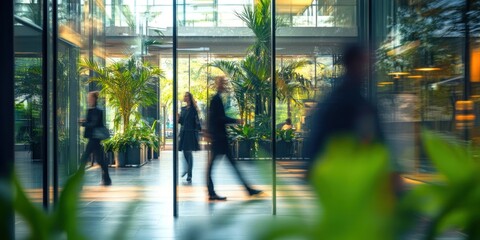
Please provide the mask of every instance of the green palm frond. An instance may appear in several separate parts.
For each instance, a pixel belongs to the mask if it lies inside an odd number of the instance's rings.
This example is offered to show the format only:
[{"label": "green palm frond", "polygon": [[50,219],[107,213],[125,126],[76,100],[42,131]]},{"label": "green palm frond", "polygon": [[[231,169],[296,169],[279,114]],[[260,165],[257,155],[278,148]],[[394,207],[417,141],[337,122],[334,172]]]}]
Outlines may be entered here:
[{"label": "green palm frond", "polygon": [[[124,61],[115,62],[108,66],[104,67],[95,62],[87,60],[81,60],[80,64],[80,71],[89,70],[96,74],[87,81],[98,83],[101,87],[100,93],[105,96],[109,105],[115,109],[115,119],[122,119],[124,130],[129,128],[129,118],[134,115],[139,107],[147,107],[153,105],[157,100],[154,86],[157,80],[165,77],[164,71],[146,62],[145,63],[134,57],[132,57]],[[119,126],[116,122],[115,126]]]}]

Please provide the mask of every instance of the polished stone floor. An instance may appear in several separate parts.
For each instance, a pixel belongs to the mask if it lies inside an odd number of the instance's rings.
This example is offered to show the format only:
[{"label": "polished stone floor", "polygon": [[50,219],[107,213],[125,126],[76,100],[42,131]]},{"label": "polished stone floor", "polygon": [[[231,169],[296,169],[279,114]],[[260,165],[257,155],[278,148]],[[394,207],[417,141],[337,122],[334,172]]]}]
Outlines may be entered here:
[{"label": "polished stone floor", "polygon": [[[279,161],[276,166],[277,176],[277,217],[272,216],[273,203],[272,198],[272,161],[240,161],[238,164],[246,179],[256,188],[263,190],[264,194],[253,198],[249,197],[239,182],[227,160],[218,161],[214,171],[214,182],[218,194],[228,197],[227,202],[208,202],[205,184],[205,171],[208,152],[202,151],[194,153],[195,160],[192,184],[188,184],[185,179],[179,178],[177,192],[178,217],[174,217],[173,165],[171,151],[163,151],[159,159],[151,161],[139,168],[109,168],[114,185],[107,187],[100,186],[100,169],[96,166],[87,170],[81,198],[78,220],[83,233],[90,239],[119,239],[114,233],[120,233],[124,239],[255,239],[270,221],[292,220],[298,222],[303,221],[307,224],[321,211],[315,207],[316,196],[302,178],[304,172],[301,161]],[[40,164],[30,160],[17,163],[19,176],[26,187],[28,195],[39,205],[41,201],[41,171]],[[16,239],[24,239],[28,234],[28,230],[23,220],[17,217],[16,226]],[[463,235],[456,231],[451,231],[438,240],[465,239]],[[422,239],[421,235],[413,233],[404,239]],[[179,173],[183,172],[183,157],[180,153],[179,162]],[[423,228],[427,223],[419,224],[419,228]]]},{"label": "polished stone floor", "polygon": [[[183,179],[179,177],[177,192],[178,217],[174,218],[172,151],[163,151],[159,160],[153,160],[139,168],[110,168],[113,185],[108,187],[99,186],[100,170],[97,166],[87,170],[83,191],[79,219],[86,235],[94,239],[107,239],[120,226],[125,229],[121,224],[131,222],[126,233],[127,239],[210,239],[248,239],[259,222],[263,222],[262,218],[271,219],[273,210],[272,191],[272,161],[242,161],[238,164],[246,179],[256,188],[264,191],[263,195],[249,198],[226,159],[218,161],[214,169],[214,181],[217,193],[228,198],[227,202],[208,202],[205,180],[206,161],[208,152],[202,151],[194,153],[193,183],[189,184]],[[314,202],[315,196],[302,179],[302,170],[295,167],[296,163],[287,161],[277,165],[277,214],[286,217],[311,216],[316,210]],[[22,238],[27,232],[22,220],[17,219],[17,237]],[[27,191],[35,201],[41,201],[39,188],[31,188]],[[179,162],[179,173],[183,171],[183,157],[180,153]]]}]

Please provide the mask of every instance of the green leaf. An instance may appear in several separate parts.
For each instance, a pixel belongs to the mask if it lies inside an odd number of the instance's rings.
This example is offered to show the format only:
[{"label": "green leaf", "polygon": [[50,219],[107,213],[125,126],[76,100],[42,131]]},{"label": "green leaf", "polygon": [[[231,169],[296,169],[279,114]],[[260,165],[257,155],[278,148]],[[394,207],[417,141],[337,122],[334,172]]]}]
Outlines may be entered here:
[{"label": "green leaf", "polygon": [[374,144],[362,144],[355,138],[348,136],[337,136],[332,139],[327,146],[325,153],[319,157],[312,173],[312,183],[319,197],[319,201],[324,211],[317,233],[323,239],[393,239],[393,212],[394,206],[393,189],[390,183],[388,167],[388,153],[384,145]]},{"label": "green leaf", "polygon": [[67,239],[78,240],[85,239],[80,233],[78,226],[78,205],[83,182],[83,178],[85,173],[85,165],[81,164],[78,171],[68,179],[63,189],[59,198],[58,204],[55,209],[52,220],[56,225],[57,230],[64,231],[67,235]]},{"label": "green leaf", "polygon": [[46,214],[46,213],[39,209],[29,200],[24,191],[19,181],[17,176],[15,175],[13,179],[14,186],[15,190],[14,197],[14,209],[22,218],[26,222],[30,229],[30,235],[29,239],[33,239],[46,240],[50,239],[50,234],[52,229],[50,220]]},{"label": "green leaf", "polygon": [[466,147],[461,146],[457,143],[449,142],[439,135],[429,131],[422,131],[422,139],[428,155],[440,173],[446,177],[448,181],[456,184],[467,181],[471,178],[477,168],[470,156]]}]

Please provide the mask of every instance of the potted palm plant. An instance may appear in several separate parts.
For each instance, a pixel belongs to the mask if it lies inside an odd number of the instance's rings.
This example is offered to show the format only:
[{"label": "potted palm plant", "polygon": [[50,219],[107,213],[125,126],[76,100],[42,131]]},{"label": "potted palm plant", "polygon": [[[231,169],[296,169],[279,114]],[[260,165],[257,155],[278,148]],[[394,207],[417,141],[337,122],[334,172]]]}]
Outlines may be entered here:
[{"label": "potted palm plant", "polygon": [[157,80],[164,77],[164,72],[159,68],[132,56],[128,59],[116,62],[107,66],[103,66],[96,62],[86,60],[82,60],[80,64],[81,70],[88,70],[95,73],[93,77],[89,78],[88,82],[97,83],[101,88],[100,92],[106,99],[107,106],[113,109],[114,115],[114,136],[106,142],[106,150],[117,151],[118,159],[117,165],[121,166],[132,165],[142,165],[143,161],[146,157],[145,149],[153,140],[145,141],[146,129],[142,124],[138,125],[141,119],[140,108],[150,106],[154,104],[158,101],[155,89]]},{"label": "potted palm plant", "polygon": [[229,135],[234,145],[234,149],[233,154],[238,159],[242,159],[249,158],[253,157],[252,152],[254,148],[257,137],[254,127],[248,124],[243,125],[239,125],[230,127],[230,133]]},{"label": "potted palm plant", "polygon": [[295,138],[295,134],[293,129],[289,129],[285,130],[281,129],[277,131],[277,146],[276,151],[277,157],[282,158],[287,158],[292,156],[293,151],[293,142]]},{"label": "potted palm plant", "polygon": [[[217,60],[208,65],[220,70],[231,79],[233,91],[233,95],[239,107],[241,119],[248,124],[254,122],[255,140],[255,145],[258,150],[257,155],[271,152],[271,141],[268,140],[270,136],[271,112],[271,85],[272,75],[270,71],[271,61],[270,57],[272,49],[270,49],[271,30],[271,11],[270,6],[271,0],[257,0],[253,9],[249,6],[244,8],[242,12],[235,13],[237,17],[242,20],[251,31],[255,37],[255,41],[247,50],[246,57],[240,61]],[[312,63],[307,60],[301,60],[299,61],[292,61],[278,69],[275,74],[276,83],[277,87],[276,98],[283,102],[287,103],[288,115],[290,118],[292,102],[300,105],[299,98],[309,93],[309,89],[311,89],[311,81],[298,72],[298,69]],[[276,17],[276,27],[285,26],[283,18]],[[237,129],[236,134],[241,136],[244,129]]]}]

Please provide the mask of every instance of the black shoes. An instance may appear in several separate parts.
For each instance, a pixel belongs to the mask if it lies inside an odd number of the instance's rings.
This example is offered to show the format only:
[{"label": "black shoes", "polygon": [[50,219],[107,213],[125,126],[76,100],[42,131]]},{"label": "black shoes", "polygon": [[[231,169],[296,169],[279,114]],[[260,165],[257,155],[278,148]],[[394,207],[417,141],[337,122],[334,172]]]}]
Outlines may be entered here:
[{"label": "black shoes", "polygon": [[186,181],[189,183],[193,182],[192,181],[191,177],[187,177]]},{"label": "black shoes", "polygon": [[112,185],[112,181],[110,180],[102,180],[100,183],[100,185],[105,186],[111,186]]},{"label": "black shoes", "polygon": [[248,193],[250,196],[254,196],[258,195],[262,193],[262,191],[254,189],[248,189]]},{"label": "black shoes", "polygon": [[[209,196],[209,200],[212,201],[226,201],[227,198],[225,197],[219,196],[215,194],[216,195]],[[248,189],[248,194],[251,196],[256,196],[262,193],[263,193],[263,191],[254,189]]]},{"label": "black shoes", "polygon": [[209,200],[212,201],[225,201],[228,199],[225,197],[220,196],[216,195],[212,195],[214,196],[209,196]]}]

